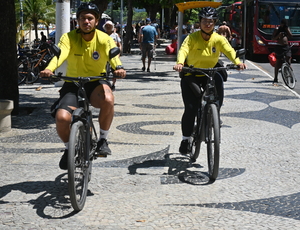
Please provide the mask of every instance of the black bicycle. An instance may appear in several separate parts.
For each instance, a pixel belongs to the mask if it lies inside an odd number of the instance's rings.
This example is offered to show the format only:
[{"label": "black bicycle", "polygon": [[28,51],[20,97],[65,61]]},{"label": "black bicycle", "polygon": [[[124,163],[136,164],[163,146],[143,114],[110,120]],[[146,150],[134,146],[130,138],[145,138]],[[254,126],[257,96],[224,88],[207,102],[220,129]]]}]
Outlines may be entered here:
[{"label": "black bicycle", "polygon": [[[72,206],[76,212],[83,209],[86,199],[88,187],[88,183],[91,179],[92,163],[99,155],[96,155],[95,149],[96,150],[98,138],[96,130],[92,120],[93,116],[89,106],[89,101],[84,88],[84,84],[93,80],[108,79],[112,79],[114,78],[107,75],[103,76],[81,77],[72,77],[64,76],[60,73],[57,75],[53,75],[52,77],[74,82],[78,87],[78,97],[79,107],[73,113],[69,140],[68,163],[68,187]],[[116,56],[119,52],[118,48],[110,50],[110,59]]]},{"label": "black bicycle", "polygon": [[39,72],[40,71],[38,67],[35,67],[37,63],[37,61],[35,61],[30,57],[35,54],[35,50],[22,50],[22,55],[19,56],[18,61],[17,67],[18,69],[18,85],[22,84],[22,83],[26,82],[26,84],[32,84],[38,80],[38,76]]},{"label": "black bicycle", "polygon": [[292,68],[291,67],[290,62],[289,64],[286,60],[286,56],[284,54],[282,57],[282,65],[280,70],[281,72],[282,78],[287,87],[291,88],[289,89],[294,89],[297,80],[296,79]]},{"label": "black bicycle", "polygon": [[[199,106],[198,111],[196,117],[194,130],[192,136],[192,140],[190,143],[189,150],[190,158],[191,162],[195,162],[199,156],[201,144],[203,142],[205,142],[207,149],[208,174],[211,181],[216,180],[219,171],[220,149],[220,126],[219,101],[215,84],[215,76],[220,74],[219,78],[223,76],[218,72],[231,69],[238,69],[238,66],[230,64],[225,67],[206,68],[208,69],[201,68],[185,67],[182,68],[182,72],[187,73],[192,73],[196,75],[204,75],[207,79],[207,83],[204,89],[200,87],[201,92],[201,96],[199,100]],[[243,48],[242,50],[237,51],[237,57],[243,56],[245,52]]]},{"label": "black bicycle", "polygon": [[[40,47],[33,49],[20,49],[19,51],[18,66],[18,85],[19,85],[25,82],[27,84],[32,84],[36,82],[39,78],[39,72],[45,69],[53,57],[54,56],[51,51],[51,44],[46,43],[42,45],[43,49],[40,49]],[[51,79],[49,79],[49,80],[52,84]]]}]

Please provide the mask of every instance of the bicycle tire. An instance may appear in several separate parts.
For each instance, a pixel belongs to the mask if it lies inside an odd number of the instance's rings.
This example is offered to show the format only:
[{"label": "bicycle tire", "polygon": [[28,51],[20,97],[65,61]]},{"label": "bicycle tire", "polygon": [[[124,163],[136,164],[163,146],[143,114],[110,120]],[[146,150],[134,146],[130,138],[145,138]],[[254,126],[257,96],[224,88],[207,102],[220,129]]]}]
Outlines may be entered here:
[{"label": "bicycle tire", "polygon": [[86,149],[85,142],[86,144],[86,134],[84,124],[80,121],[76,121],[78,122],[73,123],[71,129],[69,141],[68,162],[68,185],[70,198],[72,206],[75,211],[80,211],[83,209],[86,199],[88,186],[89,168],[90,167],[86,167],[85,162],[84,156]]},{"label": "bicycle tire", "polygon": [[288,63],[283,63],[282,67],[281,68],[281,73],[283,80],[287,87],[290,87],[288,88],[292,89],[294,88],[296,83],[296,79],[294,75],[293,71],[289,65]]},{"label": "bicycle tire", "polygon": [[26,67],[25,67],[27,63],[25,63],[25,60],[20,60],[22,61],[19,61],[18,65],[17,69],[18,67],[18,85],[22,84],[25,80],[27,76],[28,72],[26,69]]},{"label": "bicycle tire", "polygon": [[210,104],[207,109],[206,124],[206,137],[207,151],[208,171],[209,177],[211,181],[213,181],[217,178],[219,170],[220,147],[220,132],[219,115],[216,104]]}]

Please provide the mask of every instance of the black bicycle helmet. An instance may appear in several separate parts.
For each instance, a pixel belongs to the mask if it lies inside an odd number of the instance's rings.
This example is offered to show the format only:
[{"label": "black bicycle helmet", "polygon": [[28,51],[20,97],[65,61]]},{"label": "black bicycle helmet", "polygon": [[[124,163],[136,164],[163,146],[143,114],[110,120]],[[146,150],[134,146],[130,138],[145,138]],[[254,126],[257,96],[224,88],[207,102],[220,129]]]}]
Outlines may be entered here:
[{"label": "black bicycle helmet", "polygon": [[77,18],[79,18],[80,13],[84,11],[90,12],[91,13],[98,19],[99,19],[100,13],[99,9],[98,8],[94,3],[88,2],[83,2],[78,8],[76,15]]},{"label": "black bicycle helmet", "polygon": [[208,6],[210,7],[206,7],[202,8],[202,9],[199,14],[200,21],[202,18],[211,19],[217,20],[218,18],[218,14],[215,8]]}]

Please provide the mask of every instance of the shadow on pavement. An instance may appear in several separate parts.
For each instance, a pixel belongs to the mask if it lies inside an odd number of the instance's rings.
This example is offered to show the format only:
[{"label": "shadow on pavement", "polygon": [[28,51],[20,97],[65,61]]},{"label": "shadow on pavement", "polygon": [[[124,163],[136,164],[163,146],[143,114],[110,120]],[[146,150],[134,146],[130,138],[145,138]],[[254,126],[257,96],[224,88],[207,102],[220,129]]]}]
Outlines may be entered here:
[{"label": "shadow on pavement", "polygon": [[[37,215],[43,218],[50,219],[64,219],[72,216],[76,214],[72,207],[69,199],[66,173],[64,173],[55,178],[55,181],[36,181],[24,182],[13,184],[7,185],[0,187],[0,205],[11,203],[15,203],[17,202],[5,201],[5,196],[13,191],[18,191],[27,194],[36,194],[43,193],[36,199],[20,201],[21,204],[28,204],[33,205],[33,209],[37,209],[36,210]],[[94,195],[89,191],[88,192],[88,196]]]}]

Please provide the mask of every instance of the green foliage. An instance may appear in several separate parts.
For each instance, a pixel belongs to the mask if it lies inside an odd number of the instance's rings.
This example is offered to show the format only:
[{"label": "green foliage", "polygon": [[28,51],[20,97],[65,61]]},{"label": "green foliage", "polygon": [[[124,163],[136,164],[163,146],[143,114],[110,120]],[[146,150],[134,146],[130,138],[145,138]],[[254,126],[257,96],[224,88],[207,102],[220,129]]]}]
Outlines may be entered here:
[{"label": "green foliage", "polygon": [[[22,4],[23,6],[23,15],[24,29],[31,29],[32,27],[35,29],[36,39],[38,35],[37,30],[38,23],[43,23],[47,28],[51,23],[55,25],[55,5],[54,5],[52,0],[23,0]],[[21,20],[20,13],[21,7],[20,2],[19,0],[15,0],[16,12],[16,18],[17,24],[19,24],[20,26]]]},{"label": "green foliage", "polygon": [[134,12],[133,14],[133,18],[132,21],[137,23],[138,22],[139,22],[147,18],[147,12]]}]

